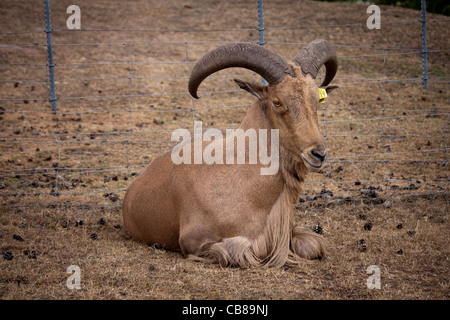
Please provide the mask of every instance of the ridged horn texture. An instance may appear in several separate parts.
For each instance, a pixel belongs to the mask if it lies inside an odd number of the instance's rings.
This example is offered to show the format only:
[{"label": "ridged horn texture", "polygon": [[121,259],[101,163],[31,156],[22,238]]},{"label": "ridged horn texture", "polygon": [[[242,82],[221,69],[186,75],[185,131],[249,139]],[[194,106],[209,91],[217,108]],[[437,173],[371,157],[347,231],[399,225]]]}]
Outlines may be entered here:
[{"label": "ridged horn texture", "polygon": [[325,64],[326,70],[324,79],[322,82],[321,86],[326,86],[332,81],[337,71],[338,65],[336,53],[329,42],[325,40],[314,40],[301,49],[293,60],[293,62],[300,66],[304,75],[308,73],[315,79],[320,68]]},{"label": "ridged horn texture", "polygon": [[239,67],[248,69],[257,73],[263,77],[270,85],[275,85],[281,82],[286,75],[295,76],[291,66],[282,58],[278,55],[267,49],[259,45],[248,43],[234,43],[225,45],[211,51],[201,58],[195,65],[191,73],[188,86],[190,94],[195,98],[199,98],[197,94],[198,88],[204,79],[210,75],[220,70],[233,67]]}]

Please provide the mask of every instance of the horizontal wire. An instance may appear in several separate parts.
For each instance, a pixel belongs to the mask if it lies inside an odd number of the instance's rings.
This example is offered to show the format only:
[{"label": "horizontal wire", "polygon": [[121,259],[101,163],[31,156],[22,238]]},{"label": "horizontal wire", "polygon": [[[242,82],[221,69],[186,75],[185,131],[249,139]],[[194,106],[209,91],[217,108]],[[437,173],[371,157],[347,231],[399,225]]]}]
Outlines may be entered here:
[{"label": "horizontal wire", "polygon": [[[53,167],[39,168],[41,167],[35,168],[22,169],[16,170],[18,169],[6,170],[0,170],[0,172],[6,172],[4,173],[15,172],[25,172],[39,170],[45,170],[45,172],[35,173],[32,174],[43,174],[43,175],[47,174],[51,175],[52,174],[66,174],[75,173],[86,172],[94,170],[97,171],[101,171],[101,169],[111,170],[115,169],[130,168],[136,168],[145,166],[148,164],[137,164],[135,165],[130,165],[103,167],[84,167],[80,168],[62,167],[55,168]],[[48,170],[59,170],[56,173],[48,172]],[[72,170],[78,170],[74,172],[60,172],[63,171],[69,171]]]},{"label": "horizontal wire", "polygon": [[[115,192],[126,192],[127,190],[125,187],[120,189],[106,189],[100,190],[78,191],[69,191],[53,190],[49,192],[0,192],[0,196],[27,196],[50,195],[54,196],[75,195],[87,194],[98,193],[106,193],[104,194]],[[360,190],[346,190],[345,192],[351,193],[360,192],[358,193],[364,192],[364,189]],[[404,190],[396,189],[390,189],[393,191],[398,192]],[[411,192],[411,189],[405,188],[404,191]],[[386,180],[378,181],[384,183],[387,181]],[[364,199],[372,199],[374,198],[368,197]],[[307,193],[302,195],[308,195]],[[441,193],[440,191],[436,193]],[[317,196],[317,194],[314,195]]]},{"label": "horizontal wire", "polygon": [[358,122],[369,121],[373,121],[391,119],[413,118],[420,117],[431,117],[443,115],[449,115],[450,111],[447,112],[441,113],[432,113],[420,115],[407,115],[397,116],[381,117],[375,118],[357,119],[337,120],[335,120],[319,121],[319,124],[336,123]]},{"label": "horizontal wire", "polygon": [[[0,178],[30,176],[35,176],[40,175],[44,176],[59,175],[65,175],[94,174],[110,172],[126,172],[130,169],[135,168],[139,171],[139,168],[147,167],[148,163],[143,164],[127,165],[110,167],[86,168],[68,168],[64,167],[52,168],[40,168],[9,170],[0,170],[0,172],[11,172],[13,173],[1,174]],[[330,160],[329,163],[341,163],[345,164],[358,163],[387,162],[447,162],[450,160],[444,159],[395,159],[373,160],[352,160],[350,161],[342,159],[343,160],[334,161]],[[326,184],[343,183],[351,183],[352,181],[344,181],[346,182],[338,181],[327,181]],[[450,181],[450,179],[426,179],[430,181]],[[381,180],[378,182],[385,181],[410,181],[408,180],[389,179],[385,180]],[[306,184],[325,183],[322,181],[313,181],[311,182],[306,182]],[[26,173],[19,173],[22,172],[29,172],[32,171],[36,171],[38,172]],[[53,170],[57,172],[49,172],[49,170]],[[352,182],[362,182],[360,181],[354,181]]]},{"label": "horizontal wire", "polygon": [[[102,132],[96,132],[80,133],[76,132],[68,133],[42,134],[30,135],[0,136],[1,139],[9,138],[13,139],[24,138],[49,137],[68,136],[107,135],[132,134],[153,133],[170,132],[174,131],[170,129],[166,129],[164,130],[136,131],[124,131]],[[382,117],[373,118],[357,119],[333,120],[319,121],[319,124],[327,124],[355,122],[375,121],[393,119],[411,118],[424,117],[431,117],[443,115],[449,115],[450,111],[442,113],[430,113],[418,115],[409,115]],[[34,141],[25,141],[17,142],[19,141],[8,142],[2,141],[0,144],[32,143]],[[233,129],[231,128],[216,128],[220,130],[223,129]],[[62,143],[65,141],[58,141],[52,143]],[[200,110],[196,108],[195,110]]]},{"label": "horizontal wire", "polygon": [[[333,47],[352,48],[366,49],[375,50],[420,50],[420,48],[413,48],[409,47],[405,48],[401,47],[381,47],[362,45],[357,45],[353,44],[349,45],[345,44],[339,44],[333,43],[332,45]],[[281,45],[288,45],[303,46],[307,44],[308,43],[300,42],[295,42],[289,41],[291,42],[283,41],[267,41],[266,44]]]},{"label": "horizontal wire", "polygon": [[[92,28],[90,29],[86,28],[75,30],[70,30],[66,28],[60,29],[53,29],[52,32],[122,32],[235,32],[250,31],[259,30],[256,28],[252,28],[247,28],[223,29],[131,29],[110,29]],[[358,26],[364,26],[364,23],[357,23],[353,24],[340,24],[328,25],[306,26],[284,27],[269,27],[264,30],[274,30],[297,29],[301,29],[310,27],[314,28],[321,27],[335,27]],[[15,35],[22,34],[41,33],[45,33],[44,29],[40,30],[31,30],[16,32],[0,32],[0,35]],[[383,22],[382,25],[401,24],[416,22],[418,23],[422,22],[418,19],[407,19],[409,20],[391,21]],[[427,19],[427,22],[445,22],[450,21],[450,19],[444,18],[439,19]]]},{"label": "horizontal wire", "polygon": [[[371,162],[409,161],[426,162],[431,162],[435,161],[440,162],[447,162],[449,159],[397,159],[367,160],[346,160],[363,157],[367,157],[386,156],[411,154],[447,151],[447,149],[430,149],[428,150],[419,150],[399,152],[393,152],[370,154],[365,154],[350,156],[344,156],[330,157],[328,162],[333,163],[342,163],[346,164],[350,163]],[[94,170],[99,172],[104,169],[106,170],[126,168],[136,168],[145,166],[148,164],[144,163],[145,164],[125,165],[121,166],[86,168],[87,167],[79,168],[64,167],[28,168],[20,169],[0,170],[3,173],[9,173],[26,172],[39,170],[43,172],[35,173],[32,174],[68,174],[88,172]],[[47,172],[50,170],[57,171],[56,173]],[[122,142],[129,142],[127,139]],[[169,138],[167,141],[171,141]]]},{"label": "horizontal wire", "polygon": [[[15,141],[9,142],[1,141],[0,145],[7,145],[30,144],[74,144],[97,143],[145,143],[154,142],[173,141],[169,138],[163,139],[108,139],[103,138],[100,140],[91,139],[89,140],[75,140],[69,141],[65,140],[51,141]],[[444,136],[432,136],[410,135],[324,135],[324,138],[329,137],[365,137],[372,138],[376,137],[383,138],[403,138],[412,137],[428,139],[442,139]],[[173,132],[173,130],[169,130],[165,131],[150,131],[144,133],[148,133]],[[130,132],[122,133],[120,134],[139,133],[143,133],[142,131],[140,132]],[[48,137],[54,137],[54,135],[48,135]],[[227,129],[236,129],[235,127]],[[91,134],[82,134],[85,135],[93,135]]]},{"label": "horizontal wire", "polygon": [[[88,99],[106,99],[119,98],[142,97],[150,97],[178,95],[191,95],[187,92],[172,92],[166,93],[156,93],[134,94],[111,95],[89,96],[63,97],[58,97],[58,100],[65,100]],[[362,82],[346,83],[337,83],[342,86],[361,84],[377,83],[384,82],[382,83],[395,82],[417,82],[423,80],[420,78],[411,78],[409,79],[386,79],[382,80],[378,79],[370,80]],[[42,98],[2,98],[0,101],[40,101],[48,101],[48,99]],[[234,93],[239,93],[243,91],[239,90],[217,90],[215,91],[209,91],[197,92],[200,94],[211,94]]]},{"label": "horizontal wire", "polygon": [[405,52],[383,53],[366,54],[358,55],[341,55],[340,54],[339,59],[353,58],[370,57],[374,57],[378,56],[382,57],[387,56],[406,55],[416,54],[423,53],[419,50],[415,51]]},{"label": "horizontal wire", "polygon": [[80,191],[64,191],[62,192],[58,191],[54,191],[54,193],[50,192],[28,192],[0,193],[0,195],[16,195],[14,196],[21,195],[35,195],[33,196],[40,195],[52,195],[56,194],[60,195],[69,194],[67,195],[74,194],[81,194],[100,193],[121,192],[123,192],[127,190],[125,189],[113,189],[109,190],[100,190]]},{"label": "horizontal wire", "polygon": [[441,148],[437,149],[417,150],[412,151],[396,152],[377,153],[373,154],[363,154],[350,156],[346,156],[329,158],[329,160],[335,160],[353,158],[364,157],[385,156],[397,155],[401,154],[422,153],[434,152],[447,151],[447,149],[444,149]]},{"label": "horizontal wire", "polygon": [[[180,112],[192,112],[194,109],[190,106],[179,106],[174,109],[158,110],[156,106],[155,109],[126,109],[125,107],[121,109],[94,109],[83,111],[68,112],[60,111],[56,114],[63,116],[70,115],[79,115],[97,113],[105,113],[109,112],[122,113],[157,113]],[[406,113],[411,112],[424,112],[445,113],[449,111],[442,109],[401,109],[379,108],[360,109],[350,108],[342,108],[324,107],[316,109],[324,112],[325,110],[338,111],[367,112],[378,112],[382,111],[387,112],[402,112]],[[55,111],[43,111],[37,110],[33,111],[29,110],[19,110],[3,110],[0,112],[7,113],[39,114],[55,114]],[[197,108],[194,110],[204,110],[221,109],[245,107],[251,106],[251,104],[245,104],[243,105],[226,105]]]},{"label": "horizontal wire", "polygon": [[[365,27],[367,23],[352,23],[350,24],[345,24],[323,25],[315,25],[303,26],[281,27],[266,27],[265,30],[294,30],[305,29],[326,28],[330,28],[351,27]],[[418,23],[421,21],[418,19],[409,19],[411,20],[406,20],[386,22],[383,22],[380,24],[385,25],[403,24],[410,23]]]},{"label": "horizontal wire", "polygon": [[[177,32],[182,33],[197,32],[201,33],[202,32],[236,32],[251,31],[258,30],[255,28],[251,28],[229,29],[103,29],[95,28],[97,29],[91,28],[93,29],[82,28],[84,29],[79,29],[75,31],[76,32],[160,32],[164,33],[169,32]],[[74,32],[74,30],[63,29],[54,29],[53,32]]]},{"label": "horizontal wire", "polygon": [[[120,208],[123,206],[120,204],[104,203],[99,204],[91,203],[77,204],[65,202],[61,202],[48,204],[44,204],[34,202],[29,204],[25,203],[17,204],[0,204],[0,206],[11,208],[46,208],[73,209],[88,210],[96,208],[101,209],[109,208],[112,209]],[[394,197],[400,199],[427,197],[432,196],[446,196],[450,193],[445,191],[443,192],[422,193],[402,194]],[[338,197],[340,198],[335,197],[332,199],[326,199],[327,202],[332,203],[340,202],[363,201],[372,201],[380,198],[362,197],[355,198],[349,197]],[[304,202],[312,203],[318,199],[305,199]],[[303,194],[300,196],[307,196],[307,194]]]}]

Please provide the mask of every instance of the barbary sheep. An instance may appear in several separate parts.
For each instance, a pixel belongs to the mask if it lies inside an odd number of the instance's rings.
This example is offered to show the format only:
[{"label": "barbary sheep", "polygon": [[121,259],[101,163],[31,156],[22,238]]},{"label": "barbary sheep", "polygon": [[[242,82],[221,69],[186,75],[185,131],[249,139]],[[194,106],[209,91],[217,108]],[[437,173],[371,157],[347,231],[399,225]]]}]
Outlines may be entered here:
[{"label": "barbary sheep", "polygon": [[[160,243],[166,250],[179,250],[190,259],[207,263],[217,263],[223,266],[254,267],[278,267],[297,264],[302,259],[319,259],[325,256],[325,247],[321,236],[294,223],[294,208],[299,199],[301,188],[307,172],[320,170],[326,162],[327,152],[318,124],[317,109],[319,94],[315,79],[322,65],[327,69],[320,87],[328,92],[335,88],[328,86],[337,72],[337,59],[335,51],[326,40],[315,40],[301,49],[291,63],[264,47],[247,43],[233,43],[219,47],[203,56],[194,66],[188,84],[190,94],[196,99],[198,88],[204,79],[213,73],[226,68],[237,67],[249,69],[260,75],[268,82],[267,86],[235,79],[238,86],[256,97],[239,127],[243,131],[255,130],[259,138],[261,130],[277,131],[277,135],[270,135],[266,147],[267,152],[275,152],[280,168],[272,174],[261,174],[261,169],[268,166],[261,161],[229,164],[224,162],[208,164],[193,161],[188,163],[173,163],[173,150],[156,157],[128,188],[123,201],[123,217],[126,228],[133,239],[149,244]],[[213,144],[225,144],[233,146],[231,156],[236,159],[238,151],[235,134],[222,139],[211,139],[196,144],[204,151]],[[196,152],[193,144],[184,145],[183,152],[189,152],[191,158]],[[275,146],[271,141],[275,136],[277,140]],[[245,151],[251,151],[246,144]]]}]

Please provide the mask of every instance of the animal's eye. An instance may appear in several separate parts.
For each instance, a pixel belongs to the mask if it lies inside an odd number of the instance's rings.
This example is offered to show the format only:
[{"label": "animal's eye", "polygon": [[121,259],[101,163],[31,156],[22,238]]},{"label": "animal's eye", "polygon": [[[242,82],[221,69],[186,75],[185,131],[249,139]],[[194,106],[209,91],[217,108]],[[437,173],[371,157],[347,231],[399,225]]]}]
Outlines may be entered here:
[{"label": "animal's eye", "polygon": [[277,101],[273,101],[273,105],[276,107],[282,107],[282,106],[281,102]]}]

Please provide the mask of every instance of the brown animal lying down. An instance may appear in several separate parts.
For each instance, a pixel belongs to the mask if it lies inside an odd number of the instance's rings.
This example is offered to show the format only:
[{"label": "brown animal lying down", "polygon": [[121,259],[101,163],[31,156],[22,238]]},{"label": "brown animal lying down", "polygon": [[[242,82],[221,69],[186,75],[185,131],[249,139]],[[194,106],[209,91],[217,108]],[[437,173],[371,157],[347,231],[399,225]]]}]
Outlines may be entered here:
[{"label": "brown animal lying down", "polygon": [[[238,146],[237,129],[233,134],[207,141],[187,140],[178,155],[189,161],[174,163],[174,149],[154,159],[128,189],[123,202],[123,217],[127,230],[134,239],[150,244],[158,243],[168,250],[181,250],[189,259],[226,266],[252,267],[293,265],[304,259],[322,258],[325,254],[323,239],[318,235],[293,223],[294,207],[298,200],[303,182],[308,171],[317,171],[324,165],[327,155],[324,140],[319,131],[317,113],[319,94],[315,79],[320,68],[325,64],[326,74],[320,87],[328,92],[337,87],[327,87],[337,72],[337,59],[335,51],[326,40],[316,40],[303,47],[290,64],[276,54],[263,47],[247,43],[235,43],[219,47],[203,56],[195,65],[189,80],[189,92],[197,99],[197,90],[202,81],[212,73],[230,67],[240,67],[249,69],[259,74],[268,82],[267,86],[236,80],[237,85],[257,98],[246,114],[239,128],[246,133],[254,131],[262,149],[267,151],[278,164],[272,172],[263,174],[263,169],[268,167],[267,161],[251,161],[249,152],[253,151],[248,144]],[[211,164],[201,161],[202,153],[212,155],[211,150],[225,150],[222,155],[215,154],[217,161]],[[245,163],[237,161],[239,151],[246,151]],[[199,153],[201,165],[195,158]],[[267,140],[261,139],[263,131]]]}]

